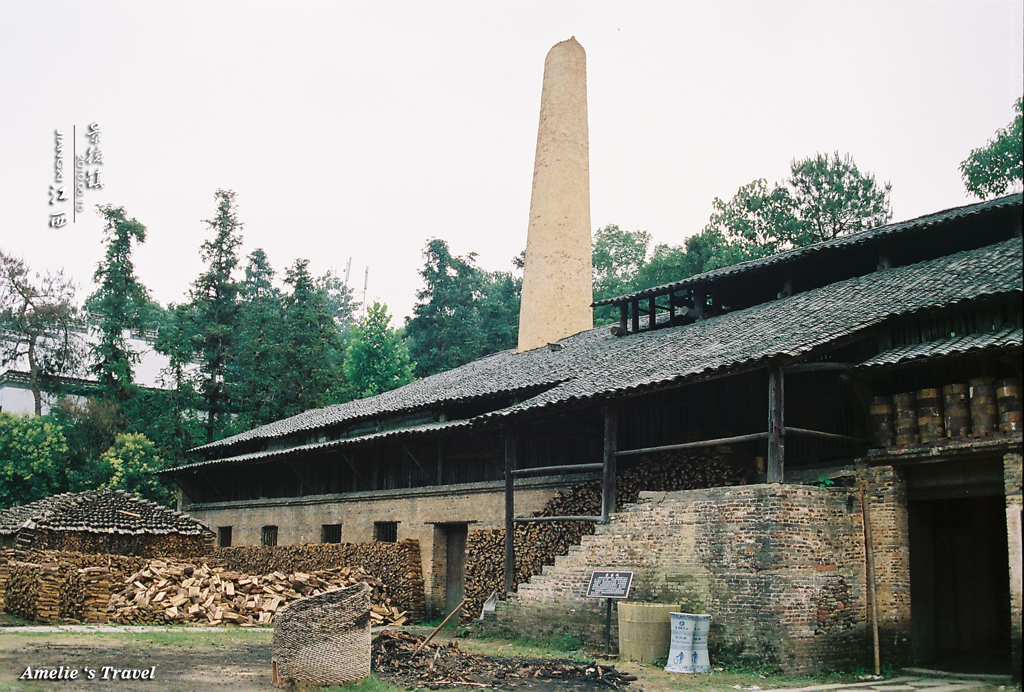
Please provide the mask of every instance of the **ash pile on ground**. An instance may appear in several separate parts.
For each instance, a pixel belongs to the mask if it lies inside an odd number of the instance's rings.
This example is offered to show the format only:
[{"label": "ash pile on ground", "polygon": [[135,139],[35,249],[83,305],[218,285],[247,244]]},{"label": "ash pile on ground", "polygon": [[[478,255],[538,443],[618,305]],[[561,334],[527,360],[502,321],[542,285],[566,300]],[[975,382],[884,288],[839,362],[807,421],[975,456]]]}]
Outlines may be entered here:
[{"label": "ash pile on ground", "polygon": [[505,658],[475,654],[459,648],[457,641],[429,643],[416,651],[424,639],[398,630],[383,630],[373,638],[371,659],[373,672],[380,678],[397,685],[430,689],[469,689],[474,688],[552,690],[577,690],[622,689],[637,678],[617,670],[612,666],[566,660],[533,661],[520,658]]}]

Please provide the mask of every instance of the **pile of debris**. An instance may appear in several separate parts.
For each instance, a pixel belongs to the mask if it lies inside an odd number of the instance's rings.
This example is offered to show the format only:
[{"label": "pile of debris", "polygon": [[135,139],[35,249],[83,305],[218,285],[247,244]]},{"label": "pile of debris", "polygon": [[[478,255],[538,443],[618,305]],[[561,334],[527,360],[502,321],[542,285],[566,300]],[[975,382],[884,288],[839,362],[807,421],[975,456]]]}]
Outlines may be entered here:
[{"label": "pile of debris", "polygon": [[404,625],[407,614],[394,607],[383,582],[359,567],[341,567],[310,573],[294,572],[290,574],[275,571],[265,575],[249,575],[219,567],[153,560],[146,567],[127,578],[123,589],[111,596],[108,608],[111,621],[125,624],[174,622],[212,625],[231,624],[246,626],[272,623],[276,612],[292,601],[304,597],[342,588],[362,582],[371,586],[371,625]]},{"label": "pile of debris", "polygon": [[376,674],[398,684],[435,689],[450,687],[510,687],[519,681],[530,682],[545,680],[568,683],[572,681],[617,688],[625,686],[638,678],[616,670],[614,666],[582,663],[567,660],[547,661],[530,661],[519,659],[505,659],[474,654],[459,648],[457,641],[424,644],[424,639],[402,631],[384,629],[372,639],[371,666]]}]

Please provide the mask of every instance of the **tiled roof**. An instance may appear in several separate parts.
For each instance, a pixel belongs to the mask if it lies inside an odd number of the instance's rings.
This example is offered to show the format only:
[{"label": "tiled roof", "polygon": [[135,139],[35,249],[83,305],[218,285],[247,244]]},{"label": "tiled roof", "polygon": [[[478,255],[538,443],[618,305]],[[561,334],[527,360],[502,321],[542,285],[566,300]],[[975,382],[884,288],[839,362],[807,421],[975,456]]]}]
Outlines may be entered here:
[{"label": "tiled roof", "polygon": [[907,345],[885,351],[857,366],[857,370],[898,364],[916,360],[968,353],[972,351],[1003,348],[1021,347],[1024,330],[1018,328],[981,333],[967,334],[940,340]]},{"label": "tiled roof", "polygon": [[616,304],[642,298],[720,279],[758,271],[768,267],[791,263],[817,255],[825,255],[857,245],[862,245],[895,235],[927,229],[932,226],[974,216],[987,214],[997,210],[1021,205],[1024,196],[1018,193],[987,201],[959,207],[905,221],[851,234],[800,248],[706,272],[671,283],[625,295],[594,302],[594,306]]},{"label": "tiled roof", "polygon": [[186,470],[216,464],[258,463],[285,456],[341,448],[384,439],[399,435],[404,437],[412,435],[438,433],[471,426],[471,421],[460,420],[442,423],[438,423],[401,428],[347,438],[307,444],[280,449],[248,453],[214,460],[197,462],[159,471],[157,475],[171,475],[180,470]]},{"label": "tiled roof", "polygon": [[771,358],[798,358],[823,345],[878,324],[893,316],[949,306],[986,296],[1020,292],[1022,280],[1022,240],[1013,239],[974,250],[844,280],[799,294],[686,325],[615,338],[606,327],[588,330],[559,341],[560,349],[539,348],[523,353],[504,351],[374,397],[307,412],[200,448],[211,449],[249,440],[271,439],[383,413],[407,411],[444,402],[517,392],[529,399],[471,420],[475,423],[569,401],[613,396],[620,393],[755,364]]},{"label": "tiled roof", "polygon": [[817,347],[881,323],[888,318],[934,308],[944,308],[983,297],[1022,291],[1022,241],[1013,239],[990,246],[837,282],[814,290],[684,326],[644,332],[610,341],[599,353],[589,355],[588,366],[578,376],[513,407],[489,414],[485,417],[505,416],[555,403],[615,395],[632,390],[669,383],[754,364],[773,358],[797,358],[805,355]]},{"label": "tiled roof", "polygon": [[206,524],[189,516],[117,489],[100,489],[83,493],[55,495],[33,503],[0,511],[0,534],[10,534],[22,528],[78,532],[128,534],[161,534],[201,535],[211,532]]}]

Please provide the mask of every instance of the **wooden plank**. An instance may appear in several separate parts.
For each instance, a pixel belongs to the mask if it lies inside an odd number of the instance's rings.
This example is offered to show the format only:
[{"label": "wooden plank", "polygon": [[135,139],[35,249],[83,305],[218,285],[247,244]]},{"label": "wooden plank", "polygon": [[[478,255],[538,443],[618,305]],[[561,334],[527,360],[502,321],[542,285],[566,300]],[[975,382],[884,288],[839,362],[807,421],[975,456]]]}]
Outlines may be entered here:
[{"label": "wooden plank", "polygon": [[590,463],[588,464],[583,464],[561,465],[520,469],[516,469],[511,472],[514,477],[519,477],[539,475],[557,475],[561,473],[599,470],[603,470],[605,464],[601,463]]},{"label": "wooden plank", "polygon": [[554,522],[567,521],[590,521],[599,523],[604,521],[601,516],[549,516],[547,517],[515,517],[514,520],[517,523]]},{"label": "wooden plank", "polygon": [[784,439],[783,435],[784,423],[784,383],[782,367],[776,362],[769,366],[768,436],[768,456],[767,483],[784,483]]},{"label": "wooden plank", "polygon": [[507,595],[513,592],[514,585],[515,552],[514,545],[514,473],[516,462],[515,437],[511,431],[507,431],[504,436],[505,476],[505,523],[504,546],[504,592]]},{"label": "wooden plank", "polygon": [[760,440],[768,438],[768,432],[761,432],[749,434],[694,442],[618,451],[614,453],[616,457],[637,455],[655,452],[668,451],[686,449],[691,449]]},{"label": "wooden plank", "polygon": [[615,511],[616,495],[616,458],[618,419],[617,411],[607,407],[604,411],[604,433],[602,487],[602,523],[609,523],[610,515]]}]

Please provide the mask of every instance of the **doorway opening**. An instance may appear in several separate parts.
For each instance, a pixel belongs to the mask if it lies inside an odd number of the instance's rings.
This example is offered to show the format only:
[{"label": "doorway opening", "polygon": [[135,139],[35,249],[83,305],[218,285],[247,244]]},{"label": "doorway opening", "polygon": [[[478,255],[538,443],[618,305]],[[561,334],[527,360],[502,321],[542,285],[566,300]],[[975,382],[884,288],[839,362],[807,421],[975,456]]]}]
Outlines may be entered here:
[{"label": "doorway opening", "polygon": [[[1005,500],[1001,492],[980,493],[981,488],[962,489],[948,488],[943,493],[933,486],[931,493],[910,494],[909,510],[911,597],[914,657],[918,665],[958,673],[1011,674],[1011,622]],[[915,483],[908,477],[911,491]]]}]

